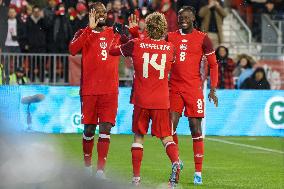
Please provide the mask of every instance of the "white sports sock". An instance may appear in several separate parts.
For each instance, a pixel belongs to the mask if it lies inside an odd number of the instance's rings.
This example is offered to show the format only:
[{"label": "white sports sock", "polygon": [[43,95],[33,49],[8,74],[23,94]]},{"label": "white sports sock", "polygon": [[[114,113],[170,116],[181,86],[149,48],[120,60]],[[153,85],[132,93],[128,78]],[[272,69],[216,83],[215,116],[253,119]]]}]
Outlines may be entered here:
[{"label": "white sports sock", "polygon": [[196,175],[200,177],[201,177],[201,172],[195,172]]}]

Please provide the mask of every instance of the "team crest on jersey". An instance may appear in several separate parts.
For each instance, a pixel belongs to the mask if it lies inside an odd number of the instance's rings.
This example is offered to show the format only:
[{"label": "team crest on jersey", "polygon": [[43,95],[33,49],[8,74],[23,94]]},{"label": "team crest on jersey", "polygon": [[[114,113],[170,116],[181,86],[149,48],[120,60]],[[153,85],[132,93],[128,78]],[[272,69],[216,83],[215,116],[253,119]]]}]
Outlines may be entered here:
[{"label": "team crest on jersey", "polygon": [[187,50],[187,45],[183,44],[180,45],[180,50],[184,50],[182,51]]},{"label": "team crest on jersey", "polygon": [[102,49],[106,49],[107,47],[107,42],[102,42],[101,41],[100,46]]}]

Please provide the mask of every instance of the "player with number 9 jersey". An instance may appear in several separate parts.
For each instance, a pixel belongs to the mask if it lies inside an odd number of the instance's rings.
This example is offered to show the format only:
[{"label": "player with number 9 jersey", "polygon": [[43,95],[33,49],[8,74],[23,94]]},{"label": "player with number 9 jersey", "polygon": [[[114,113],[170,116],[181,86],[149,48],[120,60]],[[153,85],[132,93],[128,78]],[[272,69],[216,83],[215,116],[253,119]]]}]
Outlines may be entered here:
[{"label": "player with number 9 jersey", "polygon": [[81,69],[81,83],[80,90],[81,102],[82,124],[84,124],[83,140],[82,143],[85,166],[85,170],[88,175],[92,175],[92,157],[94,142],[94,135],[98,124],[99,126],[99,135],[97,145],[97,168],[96,177],[101,178],[105,178],[104,170],[109,149],[111,128],[115,125],[115,119],[117,114],[118,102],[118,83],[119,79],[118,72],[119,57],[114,57],[109,54],[109,49],[114,36],[113,28],[106,27],[107,10],[101,2],[95,2],[89,6],[89,26],[84,29],[78,31],[69,46],[69,50],[72,55],[75,55],[81,51],[82,52]]},{"label": "player with number 9 jersey", "polygon": [[[109,49],[114,36],[114,33],[112,27],[106,27],[103,31],[99,32],[87,27],[84,29],[82,29],[77,32],[74,37],[70,44],[70,53],[73,55],[77,54],[81,49],[82,51],[82,57],[81,84],[80,95],[98,95],[114,93],[118,93],[118,79],[119,81],[118,73],[118,69],[119,57],[109,55]],[[82,46],[82,49],[78,48]]]}]

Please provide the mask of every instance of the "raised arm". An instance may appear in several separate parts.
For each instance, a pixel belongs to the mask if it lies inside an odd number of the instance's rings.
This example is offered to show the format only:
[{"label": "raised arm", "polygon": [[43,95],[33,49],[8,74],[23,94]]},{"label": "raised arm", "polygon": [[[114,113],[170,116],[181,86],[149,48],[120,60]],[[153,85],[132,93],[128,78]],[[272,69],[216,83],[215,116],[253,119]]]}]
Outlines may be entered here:
[{"label": "raised arm", "polygon": [[139,34],[138,29],[139,31],[138,22],[138,18],[135,16],[137,15],[131,14],[129,18],[129,33],[131,34],[132,38],[139,38]]}]

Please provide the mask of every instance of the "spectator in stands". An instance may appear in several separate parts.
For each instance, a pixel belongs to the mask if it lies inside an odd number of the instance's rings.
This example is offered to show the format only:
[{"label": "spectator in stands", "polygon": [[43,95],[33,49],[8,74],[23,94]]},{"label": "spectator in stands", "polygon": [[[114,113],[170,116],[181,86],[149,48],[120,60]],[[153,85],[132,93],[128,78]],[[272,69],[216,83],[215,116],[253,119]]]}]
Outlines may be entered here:
[{"label": "spectator in stands", "polygon": [[11,0],[10,3],[9,7],[11,7],[15,8],[16,12],[19,13],[20,13],[23,7],[27,5],[27,1],[25,0]]},{"label": "spectator in stands", "polygon": [[168,24],[168,32],[173,32],[177,30],[178,29],[177,20],[177,16],[176,12],[173,8],[172,6],[172,2],[169,0],[162,0],[161,3],[160,12],[164,14]]},{"label": "spectator in stands", "polygon": [[274,4],[273,0],[268,0],[265,5],[263,13],[267,14],[273,19],[274,19],[278,17],[279,17],[278,12],[278,11],[275,6],[275,2]]},{"label": "spectator in stands", "polygon": [[253,66],[255,63],[255,61],[249,56],[245,54],[241,54],[238,59],[237,66],[233,73],[235,77],[239,78],[238,79],[236,88],[237,86],[238,90],[240,88],[242,83],[249,77],[253,74]]},{"label": "spectator in stands", "polygon": [[[46,38],[48,29],[48,25],[46,20],[44,17],[43,12],[38,6],[34,6],[32,10],[32,15],[27,19],[26,26],[26,49],[28,53],[46,53],[47,51],[47,40]],[[29,78],[34,82],[37,75],[35,74],[36,70],[36,69],[40,70],[40,74],[38,74],[40,77],[40,81],[42,81],[43,83],[44,77],[44,59],[37,56],[35,57],[29,57]]]},{"label": "spectator in stands", "polygon": [[8,27],[7,29],[8,25],[7,23],[8,17],[8,8],[3,1],[4,0],[0,0],[0,53],[1,53],[5,45],[5,43],[7,35]]},{"label": "spectator in stands", "polygon": [[78,13],[72,25],[73,29],[73,33],[77,32],[80,29],[85,28],[88,24],[89,21],[87,8],[85,4],[81,3],[78,3],[76,6],[76,10]]},{"label": "spectator in stands", "polygon": [[44,18],[43,12],[42,11],[38,6],[34,6],[32,10],[32,14],[27,20],[26,27],[27,37],[26,35],[27,45],[27,49],[29,53],[45,53],[47,50],[46,38],[47,26],[48,28],[47,22]]},{"label": "spectator in stands", "polygon": [[48,6],[43,9],[44,13],[45,16],[49,23],[50,25],[53,21],[55,16],[56,7],[58,3],[58,0],[48,0]]},{"label": "spectator in stands", "polygon": [[268,0],[250,0],[250,3],[252,7],[253,17],[252,28],[251,28],[253,36],[257,42],[260,42],[261,40],[261,14],[263,14],[265,10],[265,5],[267,1]]},{"label": "spectator in stands", "polygon": [[114,0],[112,3],[112,8],[107,14],[107,18],[106,22],[108,26],[112,26],[114,23],[118,23],[125,24],[127,23],[128,14],[125,8],[123,7],[122,6],[121,0]]},{"label": "spectator in stands", "polygon": [[77,12],[75,8],[73,7],[69,7],[67,13],[68,11],[68,16],[71,23],[71,26],[77,16]]},{"label": "spectator in stands", "polygon": [[263,13],[271,14],[269,15],[276,14],[275,6],[272,0],[268,0],[265,5],[265,12]]},{"label": "spectator in stands", "polygon": [[[3,72],[5,72],[3,67],[1,63],[0,65],[0,85],[4,85],[6,80],[5,77],[5,73]],[[4,81],[4,82],[3,83],[3,81]]]},{"label": "spectator in stands", "polygon": [[233,60],[227,56],[229,56],[229,52],[227,47],[223,46],[219,46],[216,50],[216,54],[218,65],[219,74],[218,85],[217,87],[221,89],[234,89],[235,87],[234,83],[233,72],[235,68],[235,64]]},{"label": "spectator in stands", "polygon": [[52,46],[51,52],[56,53],[68,53],[68,45],[70,41],[72,38],[72,33],[73,35],[71,24],[69,20],[66,15],[64,3],[60,3],[58,6],[53,24],[51,36],[49,36],[48,43],[52,45],[51,48]]},{"label": "spectator in stands", "polygon": [[10,80],[9,84],[12,85],[23,85],[28,84],[28,78],[24,76],[24,69],[22,68],[17,68],[15,73],[12,73],[10,76]]},{"label": "spectator in stands", "polygon": [[139,28],[138,33],[139,31],[139,38],[141,39],[145,39],[143,38],[147,37],[146,27],[145,20],[144,19],[140,19],[138,24]]},{"label": "spectator in stands", "polygon": [[7,28],[6,32],[5,30],[6,35],[6,39],[4,49],[3,51],[6,52],[12,52],[17,53],[21,52],[19,43],[19,39],[21,38],[20,34],[21,28],[21,24],[19,24],[19,20],[17,18],[17,13],[15,9],[16,8],[9,8],[8,15],[8,20],[6,24],[8,25],[2,27]]},{"label": "spectator in stands", "polygon": [[147,3],[144,3],[140,9],[139,10],[139,15],[140,19],[144,19],[143,20],[147,17],[147,15],[151,13],[149,12]]},{"label": "spectator in stands", "polygon": [[148,9],[150,13],[153,12],[158,11],[160,7],[161,3],[161,1],[159,0],[153,0],[151,4],[148,4]]},{"label": "spectator in stands", "polygon": [[203,0],[201,4],[204,5],[200,8],[199,15],[202,20],[201,26],[201,30],[205,32],[208,32],[208,35],[211,39],[215,48],[221,43],[223,42],[223,28],[222,30],[223,24],[223,19],[227,14],[223,7],[222,1],[218,0]]},{"label": "spectator in stands", "polygon": [[54,51],[54,46],[53,48],[54,43],[52,41],[54,33],[53,32],[53,28],[55,17],[56,7],[58,3],[58,0],[48,0],[48,7],[47,7],[43,9],[44,16],[47,21],[48,26],[47,35],[47,52],[49,53],[53,53]]},{"label": "spectator in stands", "polygon": [[270,89],[270,85],[266,77],[266,76],[265,72],[263,68],[259,67],[260,68],[256,68],[256,69],[252,75],[252,76],[246,79],[241,86],[241,89]]}]

